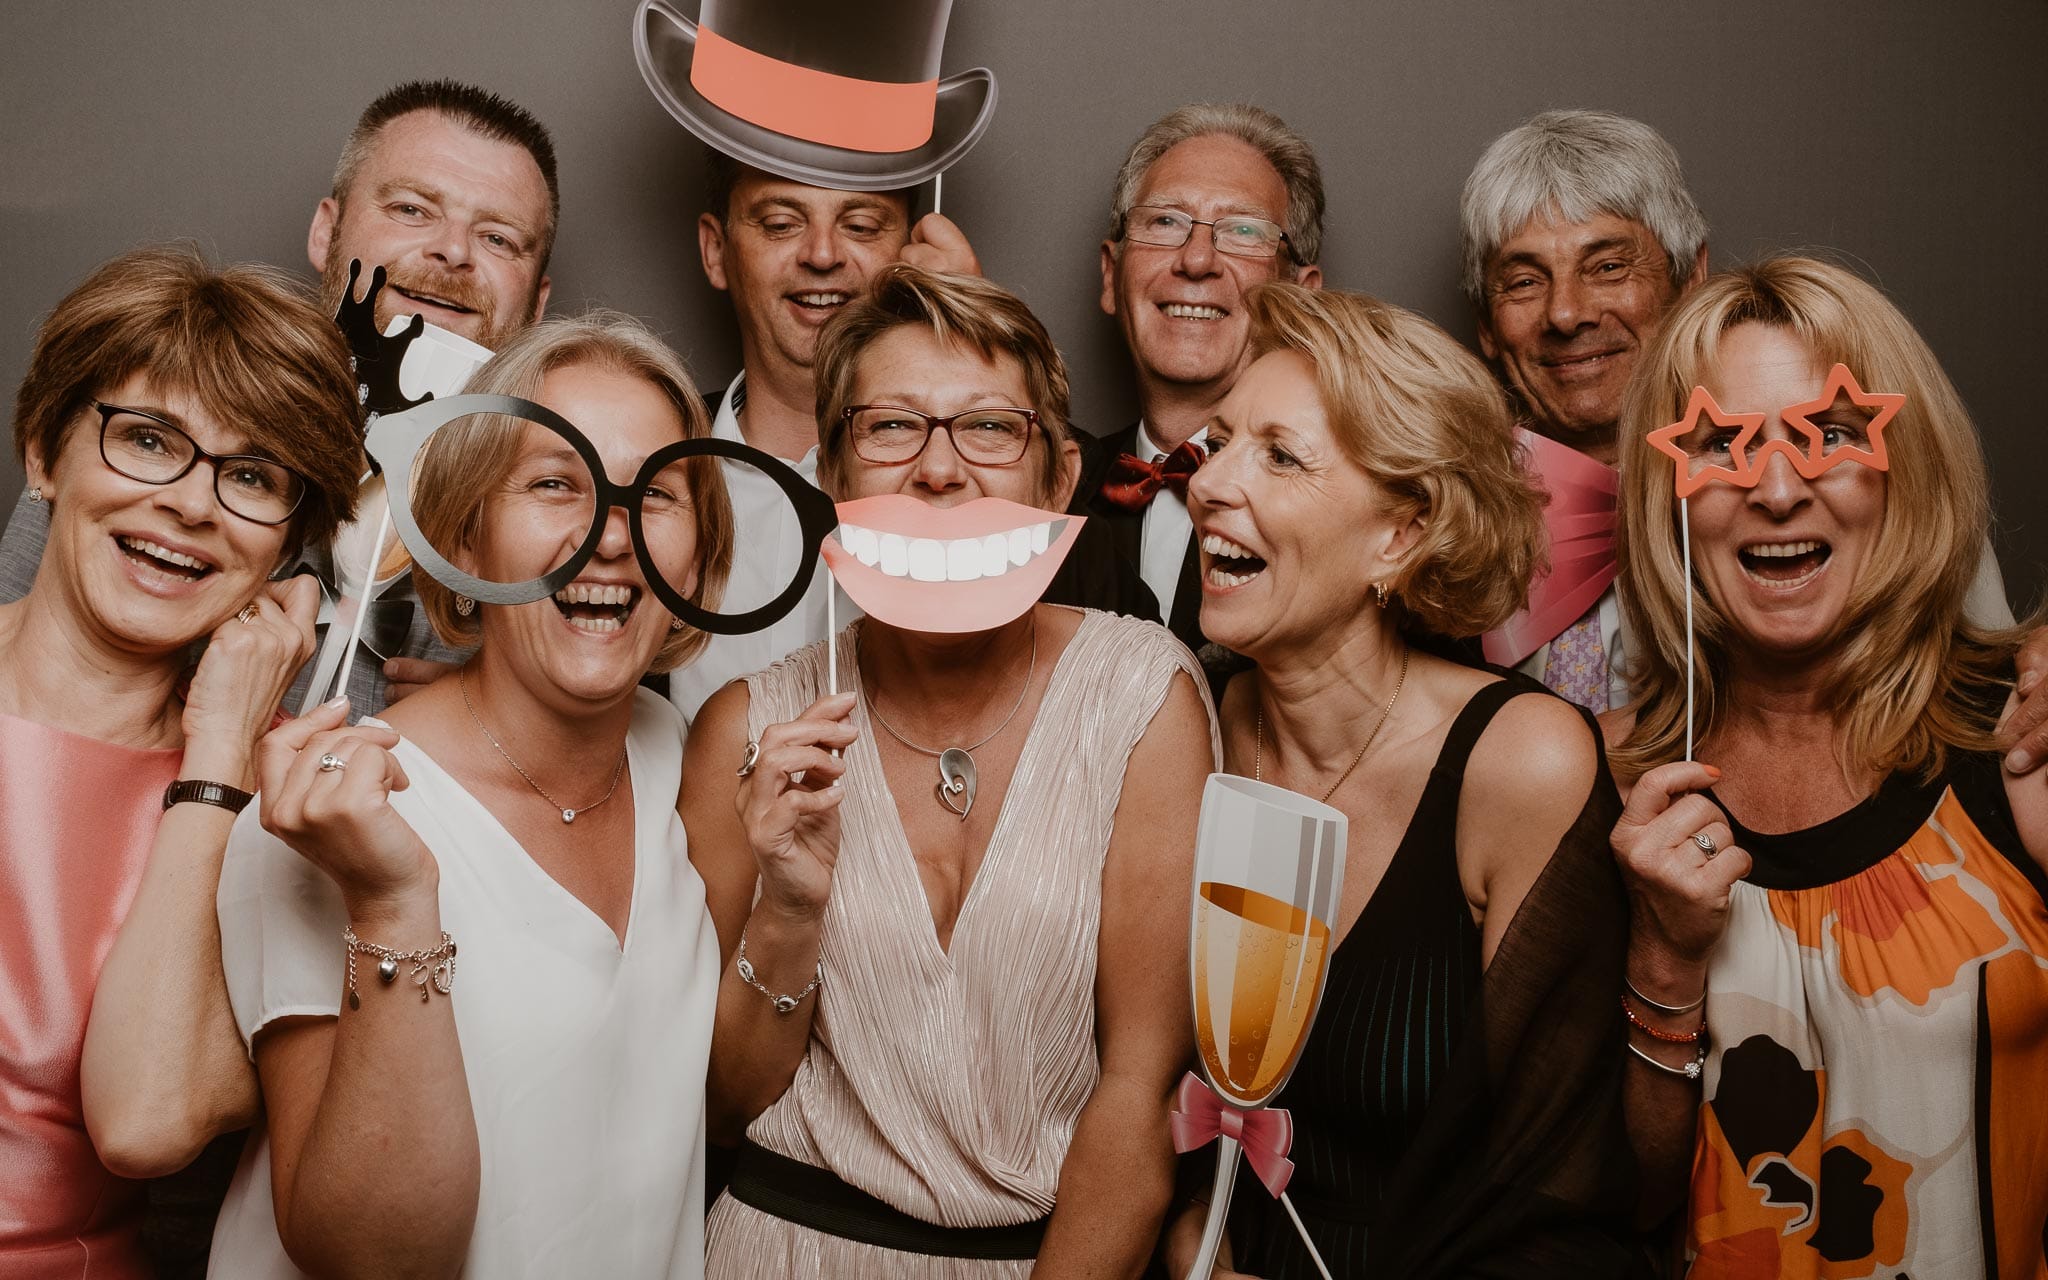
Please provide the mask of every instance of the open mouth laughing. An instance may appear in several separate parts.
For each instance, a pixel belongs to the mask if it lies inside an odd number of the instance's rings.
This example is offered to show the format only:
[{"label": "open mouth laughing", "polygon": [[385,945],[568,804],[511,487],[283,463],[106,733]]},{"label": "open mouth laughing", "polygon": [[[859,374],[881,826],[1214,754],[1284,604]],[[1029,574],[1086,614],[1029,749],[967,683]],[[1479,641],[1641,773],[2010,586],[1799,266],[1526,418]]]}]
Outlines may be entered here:
[{"label": "open mouth laughing", "polygon": [[821,321],[828,318],[852,299],[853,295],[845,290],[809,290],[789,293],[785,296],[801,314]]},{"label": "open mouth laughing", "polygon": [[1829,543],[1816,540],[1751,542],[1737,550],[1737,558],[1746,576],[1752,581],[1776,590],[1795,590],[1813,580],[1824,568],[1833,553]]},{"label": "open mouth laughing", "polygon": [[567,585],[552,597],[553,604],[573,628],[594,634],[607,634],[623,630],[644,594],[641,588],[629,584],[576,581]]},{"label": "open mouth laughing", "polygon": [[116,535],[115,540],[123,556],[135,566],[168,580],[179,582],[196,582],[216,571],[217,566],[193,553],[182,552],[140,535]]},{"label": "open mouth laughing", "polygon": [[1251,582],[1268,568],[1266,560],[1247,548],[1219,534],[1208,533],[1201,536],[1200,550],[1202,554],[1204,584],[1219,590],[1230,590]]}]

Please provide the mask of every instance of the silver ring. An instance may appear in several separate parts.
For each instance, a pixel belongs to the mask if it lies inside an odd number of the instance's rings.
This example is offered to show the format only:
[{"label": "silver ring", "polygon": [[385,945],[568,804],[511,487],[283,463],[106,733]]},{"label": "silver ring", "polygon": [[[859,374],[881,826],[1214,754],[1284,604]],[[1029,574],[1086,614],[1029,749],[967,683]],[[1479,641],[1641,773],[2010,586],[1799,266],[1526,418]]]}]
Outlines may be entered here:
[{"label": "silver ring", "polygon": [[326,753],[319,758],[318,771],[323,772],[334,772],[344,770],[347,766],[346,760],[334,753]]},{"label": "silver ring", "polygon": [[749,777],[757,765],[761,751],[761,746],[758,739],[747,743],[742,764],[736,772],[736,776],[743,779]]},{"label": "silver ring", "polygon": [[1705,831],[1694,834],[1691,838],[1693,843],[1700,848],[1708,859],[1714,858],[1719,852],[1718,848],[1713,840]]},{"label": "silver ring", "polygon": [[241,623],[248,624],[256,617],[259,611],[257,603],[252,601],[242,608],[236,615],[236,620]]}]

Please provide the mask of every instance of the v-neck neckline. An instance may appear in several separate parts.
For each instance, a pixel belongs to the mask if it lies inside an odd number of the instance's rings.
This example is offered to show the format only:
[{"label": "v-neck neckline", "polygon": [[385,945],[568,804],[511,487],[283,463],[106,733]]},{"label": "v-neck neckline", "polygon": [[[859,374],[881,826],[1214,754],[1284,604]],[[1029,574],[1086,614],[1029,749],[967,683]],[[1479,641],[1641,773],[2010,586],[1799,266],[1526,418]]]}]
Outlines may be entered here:
[{"label": "v-neck neckline", "polygon": [[1007,851],[1005,839],[1010,829],[1014,784],[1039,746],[1044,712],[1065,677],[1066,659],[1095,621],[1094,614],[1084,612],[1080,624],[1056,656],[1046,685],[1030,724],[980,861],[963,894],[953,925],[950,944],[940,943],[936,918],[874,734],[876,726],[868,713],[868,691],[858,672],[856,626],[843,633],[847,651],[840,656],[844,669],[853,670],[858,694],[856,705],[861,743],[867,747],[879,782],[879,802],[884,810],[884,831],[916,893],[924,925],[919,933],[950,971],[955,969],[954,955],[973,910],[993,872],[1000,868],[999,857]]},{"label": "v-neck neckline", "polygon": [[[632,851],[633,880],[628,900],[628,915],[624,932],[616,932],[596,910],[547,872],[495,813],[418,743],[401,734],[399,743],[441,775],[485,823],[487,836],[491,831],[517,851],[524,870],[538,882],[544,892],[558,897],[589,920],[611,944],[616,955],[623,960],[630,946],[634,928],[641,914],[640,895],[645,877],[642,861],[644,806],[641,802],[642,763],[629,725],[625,746],[629,779],[628,799],[633,802]],[[388,728],[383,721],[368,716],[364,720]]]}]

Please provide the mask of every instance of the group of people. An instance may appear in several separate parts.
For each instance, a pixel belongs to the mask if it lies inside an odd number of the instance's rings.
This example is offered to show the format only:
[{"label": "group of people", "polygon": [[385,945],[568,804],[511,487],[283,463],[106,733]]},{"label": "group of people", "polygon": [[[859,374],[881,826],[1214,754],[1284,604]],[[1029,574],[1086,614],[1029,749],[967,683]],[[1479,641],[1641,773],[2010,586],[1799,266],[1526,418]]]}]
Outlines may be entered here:
[{"label": "group of people", "polygon": [[[1206,1153],[1176,1157],[1168,1110],[1194,1055],[1186,928],[1202,786],[1219,769],[1288,787],[1344,812],[1350,834],[1321,1010],[1287,1088],[1295,1165],[1285,1206],[1246,1175],[1216,1276],[2034,1276],[2048,1271],[2048,641],[2016,625],[1990,554],[1988,485],[1974,426],[1935,356],[1892,302],[1845,268],[1801,256],[1710,272],[1705,225],[1670,146],[1645,124],[1599,111],[1548,111],[1502,134],[1470,172],[1460,214],[1480,355],[1411,310],[1322,285],[1323,179],[1308,141],[1257,106],[1193,104],[1147,126],[1114,179],[1100,300],[1128,342],[1142,418],[1099,440],[1071,422],[1066,368],[1044,323],[982,271],[966,233],[908,197],[807,187],[712,154],[698,236],[707,279],[732,297],[744,368],[708,396],[650,330],[613,312],[547,317],[559,198],[549,134],[517,105],[471,86],[429,81],[392,89],[357,121],[307,238],[319,302],[279,272],[154,248],[115,257],[54,307],[17,396],[14,442],[29,483],[0,552],[0,1277],[148,1276],[144,1191],[221,1135],[250,1130],[210,1238],[212,1275],[920,1277],[1186,1274],[1203,1227]],[[289,717],[280,708],[336,613],[335,542],[356,514],[364,429],[350,351],[330,318],[355,262],[387,271],[376,322],[415,313],[494,352],[465,389],[535,402],[579,427],[639,511],[613,506],[575,579],[527,605],[476,600],[416,569],[389,589],[344,696]],[[1040,600],[995,627],[935,632],[853,615],[821,567],[789,615],[748,635],[707,634],[668,611],[646,573],[706,607],[773,596],[804,537],[796,511],[761,470],[694,456],[648,480],[642,463],[678,440],[744,441],[841,502],[886,497],[948,510],[982,498],[1085,520]],[[539,579],[585,541],[590,477],[537,422],[446,426],[407,500],[437,549],[480,581]],[[1535,436],[1615,471],[1612,584],[1512,671],[1475,657],[1552,567]]]}]

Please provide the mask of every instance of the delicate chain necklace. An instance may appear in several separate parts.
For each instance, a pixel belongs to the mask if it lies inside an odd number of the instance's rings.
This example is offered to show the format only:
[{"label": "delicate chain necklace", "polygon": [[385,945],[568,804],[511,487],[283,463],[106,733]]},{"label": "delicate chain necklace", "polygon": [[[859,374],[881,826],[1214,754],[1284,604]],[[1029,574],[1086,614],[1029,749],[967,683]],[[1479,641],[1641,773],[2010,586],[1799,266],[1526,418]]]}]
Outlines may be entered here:
[{"label": "delicate chain necklace", "polygon": [[[1404,686],[1412,649],[1404,647],[1403,658],[1395,689],[1385,705],[1381,715],[1349,764],[1319,799],[1326,804],[1336,790],[1351,775],[1388,720]],[[1263,731],[1263,698],[1256,713],[1255,728],[1255,781],[1262,781]]]},{"label": "delicate chain necklace", "polygon": [[580,813],[585,813],[606,803],[616,791],[628,754],[623,746],[608,789],[604,796],[580,809],[564,806],[544,789],[505,749],[480,719],[467,692],[466,681],[466,669],[458,669],[458,682],[463,702],[473,722],[506,762],[513,767],[527,784],[559,811],[564,824],[571,824]]},{"label": "delicate chain necklace", "polygon": [[[873,696],[866,699],[870,715],[899,743],[919,753],[939,758],[938,799],[964,821],[971,810],[978,784],[976,766],[971,752],[984,746],[1007,727],[1021,708],[1035,676],[1037,645],[1036,619],[1033,613],[1031,655],[1026,679],[1015,702],[1002,722],[982,739],[966,747],[952,747],[936,750],[911,741],[891,725],[880,713],[878,702]],[[963,802],[956,806],[955,797],[961,798]]]}]

